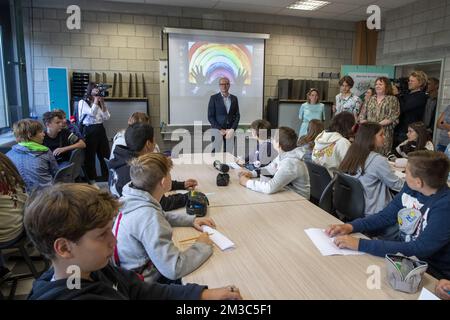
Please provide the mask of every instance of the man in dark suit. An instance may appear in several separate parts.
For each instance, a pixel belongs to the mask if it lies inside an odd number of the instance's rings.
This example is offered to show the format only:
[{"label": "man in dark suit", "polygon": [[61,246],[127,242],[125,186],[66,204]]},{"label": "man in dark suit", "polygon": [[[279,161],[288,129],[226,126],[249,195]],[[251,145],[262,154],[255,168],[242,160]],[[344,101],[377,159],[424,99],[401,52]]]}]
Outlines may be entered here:
[{"label": "man in dark suit", "polygon": [[233,153],[234,145],[234,133],[239,123],[240,117],[238,100],[237,97],[229,93],[230,83],[229,78],[223,77],[219,79],[220,92],[210,97],[208,108],[208,119],[214,132],[214,141],[213,146],[215,152],[220,152],[223,142],[225,145],[224,152],[228,152]]}]

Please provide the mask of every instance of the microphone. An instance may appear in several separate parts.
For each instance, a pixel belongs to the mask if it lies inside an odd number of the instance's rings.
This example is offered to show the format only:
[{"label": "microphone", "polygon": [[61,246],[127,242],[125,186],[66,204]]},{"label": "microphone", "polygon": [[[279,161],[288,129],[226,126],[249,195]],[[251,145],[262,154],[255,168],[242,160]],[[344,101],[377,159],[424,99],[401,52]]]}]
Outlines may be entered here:
[{"label": "microphone", "polygon": [[213,164],[214,168],[223,173],[227,173],[229,170],[229,166],[226,164],[222,164],[219,160],[215,160]]}]

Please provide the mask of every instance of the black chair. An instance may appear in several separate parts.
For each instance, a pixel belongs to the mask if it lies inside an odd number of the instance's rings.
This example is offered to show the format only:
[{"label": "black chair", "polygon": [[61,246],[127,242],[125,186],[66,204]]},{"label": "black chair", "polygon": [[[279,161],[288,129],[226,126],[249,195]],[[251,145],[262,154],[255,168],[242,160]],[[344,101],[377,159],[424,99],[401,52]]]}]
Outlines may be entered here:
[{"label": "black chair", "polygon": [[120,196],[117,192],[112,190],[111,187],[113,183],[114,175],[114,173],[110,166],[110,162],[111,160],[107,158],[104,158],[105,163],[108,169],[108,187],[113,195],[117,197],[121,197]]},{"label": "black chair", "polygon": [[351,221],[355,219],[364,217],[365,209],[365,199],[363,186],[359,180],[346,174],[338,173],[334,184],[333,201],[333,205],[337,215],[342,221],[347,222]]},{"label": "black chair", "polygon": [[53,183],[73,183],[74,181],[74,175],[73,173],[74,163],[69,163],[68,165],[64,167],[59,169],[56,173],[53,179]]},{"label": "black chair", "polygon": [[336,180],[336,176],[335,176],[326,187],[322,193],[322,194],[320,198],[318,206],[325,211],[335,216],[335,212],[333,204],[333,200],[334,184]]},{"label": "black chair", "polygon": [[[30,271],[29,273],[13,274],[1,280],[0,281],[0,285],[3,283],[7,283],[11,282],[11,287],[8,299],[13,299],[17,288],[18,281],[24,279],[32,277],[36,279],[44,272],[50,267],[50,263],[45,257],[41,256],[30,256],[28,252],[27,247],[30,242],[27,237],[25,232],[23,232],[22,236],[12,242],[4,243],[0,243],[0,250],[6,250],[15,249],[19,251],[20,255],[18,256],[11,256],[10,259],[19,260],[23,260],[29,269]],[[33,262],[34,261],[40,261],[44,263],[44,268],[40,271],[37,270]],[[0,291],[0,299],[3,299],[3,296]]]},{"label": "black chair", "polygon": [[72,151],[69,162],[74,164],[73,171],[73,178],[74,180],[78,178],[81,175],[85,158],[85,150],[83,149],[76,149]]},{"label": "black chair", "polygon": [[306,165],[309,174],[310,184],[310,201],[316,205],[319,205],[320,199],[324,190],[328,186],[332,179],[327,169],[323,166],[317,164],[311,161],[303,161]]}]

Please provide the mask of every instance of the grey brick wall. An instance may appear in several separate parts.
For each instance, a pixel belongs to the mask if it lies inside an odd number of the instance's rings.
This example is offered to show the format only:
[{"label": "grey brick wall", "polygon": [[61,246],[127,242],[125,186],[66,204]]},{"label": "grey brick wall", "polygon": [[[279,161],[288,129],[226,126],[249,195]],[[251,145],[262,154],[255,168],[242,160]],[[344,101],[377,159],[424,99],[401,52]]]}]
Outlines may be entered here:
[{"label": "grey brick wall", "polygon": [[433,60],[443,59],[444,65],[444,69],[443,80],[440,86],[441,96],[440,102],[438,108],[442,111],[446,106],[450,104],[450,0],[437,0],[421,1],[389,11],[386,15],[382,15],[383,26],[383,30],[379,35],[379,43],[377,55],[377,64],[393,64]]},{"label": "grey brick wall", "polygon": [[[161,51],[161,29],[166,26],[246,32],[270,33],[271,38],[266,42],[264,104],[269,97],[275,97],[277,93],[277,80],[281,78],[316,79],[319,72],[340,72],[341,64],[351,64],[354,33],[354,24],[350,22],[320,20],[212,10],[192,9],[131,4],[125,7],[121,4],[101,2],[102,12],[93,12],[92,8],[101,5],[95,1],[89,1],[91,10],[82,12],[81,30],[67,30],[66,25],[66,1],[53,1],[53,7],[35,7],[31,10],[25,4],[24,13],[28,61],[32,71],[29,81],[33,84],[31,100],[39,115],[48,109],[48,98],[46,68],[50,66],[68,67],[70,71],[92,72],[105,72],[111,83],[114,72],[124,72],[124,80],[128,81],[128,72],[145,75],[153,125],[158,128],[160,122],[159,95],[159,59],[167,57],[166,47]],[[338,91],[337,80],[332,80],[328,97],[332,99]],[[123,87],[126,95],[128,87],[126,82]],[[39,0],[34,5],[39,6]]]}]

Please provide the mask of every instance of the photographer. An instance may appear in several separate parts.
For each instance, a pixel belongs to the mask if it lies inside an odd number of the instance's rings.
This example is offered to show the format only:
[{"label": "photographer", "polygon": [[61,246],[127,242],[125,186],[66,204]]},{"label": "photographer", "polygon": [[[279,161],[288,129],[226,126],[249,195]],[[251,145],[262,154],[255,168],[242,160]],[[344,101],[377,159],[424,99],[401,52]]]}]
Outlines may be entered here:
[{"label": "photographer", "polygon": [[102,175],[102,180],[107,180],[108,176],[108,170],[103,158],[109,158],[110,151],[109,144],[103,124],[104,121],[110,119],[110,114],[104,102],[103,97],[105,92],[99,89],[98,85],[92,82],[90,82],[87,88],[84,100],[80,100],[78,106],[78,113],[80,128],[85,138],[86,146],[85,164],[86,172],[90,184],[94,184],[97,177],[95,165],[95,156],[97,155],[100,163]]}]

